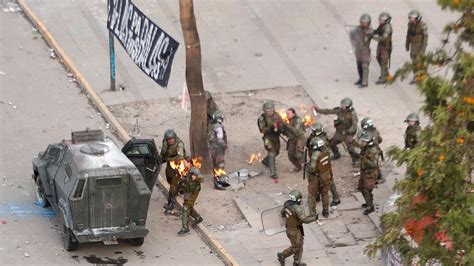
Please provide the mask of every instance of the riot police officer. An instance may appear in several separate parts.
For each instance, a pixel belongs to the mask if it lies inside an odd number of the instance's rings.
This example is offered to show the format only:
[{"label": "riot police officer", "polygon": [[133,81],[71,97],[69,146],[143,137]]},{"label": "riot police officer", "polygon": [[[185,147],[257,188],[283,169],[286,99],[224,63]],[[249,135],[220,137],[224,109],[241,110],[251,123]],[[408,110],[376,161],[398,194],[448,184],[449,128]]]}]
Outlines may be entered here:
[{"label": "riot police officer", "polygon": [[419,137],[421,129],[420,123],[419,121],[419,117],[417,113],[410,113],[407,117],[405,121],[408,125],[405,132],[405,149],[411,149],[415,147],[419,142]]},{"label": "riot police officer", "polygon": [[302,204],[302,195],[300,191],[296,190],[291,190],[289,194],[289,200],[286,201],[280,213],[282,217],[286,217],[286,233],[291,243],[291,246],[283,251],[277,253],[277,258],[281,265],[285,265],[285,259],[293,254],[294,261],[293,265],[298,266],[302,266],[307,264],[301,262],[303,250],[304,238],[304,234],[303,223],[309,223],[313,222],[317,220],[317,216],[306,216]]},{"label": "riot police officer", "polygon": [[[217,110],[211,117],[211,121],[208,130],[208,141],[213,169],[225,169],[225,152],[227,148],[227,137],[225,129],[223,123],[224,119],[224,115],[221,111]],[[218,176],[214,176],[214,188],[220,190],[224,190],[227,184],[223,184],[223,181],[220,180]]]},{"label": "riot police officer", "polygon": [[262,138],[264,143],[264,146],[267,152],[267,156],[262,160],[262,164],[271,169],[270,170],[270,174],[273,179],[276,180],[278,179],[276,168],[275,160],[279,153],[280,149],[280,136],[284,129],[284,123],[282,119],[279,114],[275,110],[274,102],[268,101],[263,104],[263,113],[259,117],[257,121],[259,129],[263,136]]},{"label": "riot police officer", "polygon": [[[309,153],[309,158],[311,158],[312,153],[310,143],[313,139],[317,137],[322,139],[323,140],[325,144],[325,148],[329,150],[330,148],[329,144],[329,140],[325,131],[322,124],[321,123],[316,121],[310,126],[311,132],[307,140],[306,148]],[[332,196],[332,201],[330,205],[332,206],[336,206],[340,204],[341,202],[336,186],[334,179],[331,183],[330,189]],[[320,202],[321,197],[319,191],[316,196],[316,202]]]},{"label": "riot police officer", "polygon": [[290,161],[294,166],[292,170],[293,172],[297,172],[301,171],[304,160],[304,150],[306,138],[305,137],[305,130],[303,121],[297,114],[294,108],[289,108],[287,111],[288,123],[285,123],[285,131],[282,133],[288,136],[287,145],[288,157]]},{"label": "riot police officer", "polygon": [[181,235],[189,232],[189,218],[191,217],[194,219],[193,226],[195,226],[203,221],[203,219],[197,212],[194,208],[194,205],[201,189],[201,184],[203,181],[203,177],[198,169],[193,166],[191,157],[187,157],[184,161],[184,165],[186,169],[188,169],[185,175],[181,177],[178,184],[179,190],[183,193],[184,199],[182,218],[182,229],[177,233]]},{"label": "riot police officer", "polygon": [[340,107],[336,107],[332,109],[319,109],[318,107],[314,107],[316,111],[322,114],[333,114],[337,115],[337,119],[333,122],[336,129],[336,133],[335,134],[330,141],[330,147],[333,154],[331,159],[336,160],[341,157],[337,145],[343,142],[346,146],[349,153],[351,155],[353,166],[356,166],[358,161],[359,155],[356,151],[353,144],[354,138],[357,131],[358,118],[356,112],[353,107],[353,101],[349,98],[343,98],[340,103]]},{"label": "riot police officer", "polygon": [[367,117],[364,117],[361,121],[361,129],[362,129],[360,133],[358,133],[358,142],[354,142],[358,145],[357,146],[361,147],[360,140],[361,136],[366,132],[368,132],[372,134],[374,138],[374,144],[377,149],[379,152],[379,156],[377,156],[377,162],[379,165],[379,171],[377,179],[377,183],[382,183],[386,182],[381,171],[380,166],[380,160],[384,161],[384,157],[383,152],[380,146],[380,144],[383,140],[380,134],[380,133],[374,125],[374,123],[372,119]]},{"label": "riot police officer", "polygon": [[330,158],[330,154],[326,148],[324,140],[320,138],[316,137],[311,140],[310,145],[311,152],[312,154],[308,169],[308,206],[311,215],[317,216],[316,207],[316,198],[318,191],[321,196],[323,205],[323,210],[322,214],[326,219],[329,215],[329,201],[328,194],[331,184],[333,181],[333,175]]},{"label": "riot police officer", "polygon": [[352,34],[354,36],[350,37],[353,38],[355,42],[355,52],[356,58],[357,68],[359,79],[355,83],[355,85],[359,85],[359,88],[367,87],[368,85],[369,66],[371,59],[371,55],[370,44],[372,37],[372,29],[370,25],[371,23],[371,18],[369,14],[362,14],[359,20],[360,24],[356,28]]},{"label": "riot police officer", "polygon": [[178,170],[171,168],[171,162],[176,161],[182,159],[186,156],[186,153],[184,144],[177,135],[175,131],[171,129],[165,131],[161,149],[160,156],[162,160],[167,162],[166,170],[165,173],[167,182],[170,186],[168,196],[168,203],[163,207],[167,210],[164,212],[170,212],[174,208],[174,204],[176,201],[177,191],[177,187],[179,179]]},{"label": "riot police officer", "polygon": [[366,209],[364,210],[363,214],[367,215],[375,211],[373,203],[373,196],[372,192],[375,186],[379,170],[378,168],[377,157],[379,153],[378,149],[375,147],[374,138],[372,134],[368,132],[364,132],[361,138],[361,144],[362,146],[360,164],[360,177],[359,181],[358,188],[361,192],[366,202],[361,206]]},{"label": "riot police officer", "polygon": [[[407,52],[410,51],[410,56],[412,61],[415,62],[418,56],[423,55],[426,50],[428,39],[428,31],[426,23],[422,19],[420,12],[416,10],[411,10],[408,15],[409,22],[408,22],[406,39],[405,46]],[[412,84],[416,83],[416,70],[414,67],[414,77],[410,83]]]},{"label": "riot police officer", "polygon": [[382,12],[379,16],[379,25],[377,29],[373,32],[373,36],[374,40],[378,41],[376,56],[378,62],[381,70],[380,76],[376,84],[385,84],[389,75],[389,64],[392,48],[392,27],[390,23],[391,19],[390,14],[386,12]]}]

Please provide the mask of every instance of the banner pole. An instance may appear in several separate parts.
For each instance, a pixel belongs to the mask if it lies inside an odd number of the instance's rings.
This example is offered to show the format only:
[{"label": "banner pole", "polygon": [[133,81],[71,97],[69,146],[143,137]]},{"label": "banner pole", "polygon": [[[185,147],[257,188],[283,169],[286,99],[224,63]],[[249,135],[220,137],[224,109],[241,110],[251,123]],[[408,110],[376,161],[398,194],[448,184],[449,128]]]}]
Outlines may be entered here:
[{"label": "banner pole", "polygon": [[110,87],[112,91],[115,91],[116,89],[115,61],[115,56],[114,41],[114,37],[113,33],[109,30],[109,47],[110,67]]}]

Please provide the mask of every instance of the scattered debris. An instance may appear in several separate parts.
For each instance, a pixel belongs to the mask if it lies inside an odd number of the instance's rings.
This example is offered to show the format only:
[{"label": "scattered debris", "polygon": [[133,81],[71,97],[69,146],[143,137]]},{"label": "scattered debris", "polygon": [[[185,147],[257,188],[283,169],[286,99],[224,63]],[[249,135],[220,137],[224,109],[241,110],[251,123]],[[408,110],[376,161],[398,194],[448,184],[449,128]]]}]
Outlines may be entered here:
[{"label": "scattered debris", "polygon": [[0,75],[6,75],[6,73],[2,71],[0,71]]},{"label": "scattered debris", "polygon": [[26,257],[30,257],[29,253],[25,252],[24,255]]},{"label": "scattered debris", "polygon": [[7,2],[5,7],[1,10],[6,13],[16,13],[21,11],[21,10],[17,3],[11,2]]},{"label": "scattered debris", "polygon": [[19,47],[20,50],[24,50],[24,47],[22,46]]},{"label": "scattered debris", "polygon": [[50,51],[50,58],[53,59],[57,59],[57,57],[54,51],[54,49],[51,53]]},{"label": "scattered debris", "polygon": [[225,226],[224,225],[220,225],[219,227],[218,225],[218,230],[222,230],[221,231],[225,230]]},{"label": "scattered debris", "polygon": [[0,220],[1,225],[2,224],[6,224],[7,223],[6,220]]},{"label": "scattered debris", "polygon": [[124,91],[128,86],[126,82],[122,83],[118,85],[118,89],[121,91]]},{"label": "scattered debris", "polygon": [[263,54],[260,52],[256,52],[254,55],[257,57],[261,57]]},{"label": "scattered debris", "polygon": [[106,123],[105,125],[106,129],[110,129],[110,124]]}]

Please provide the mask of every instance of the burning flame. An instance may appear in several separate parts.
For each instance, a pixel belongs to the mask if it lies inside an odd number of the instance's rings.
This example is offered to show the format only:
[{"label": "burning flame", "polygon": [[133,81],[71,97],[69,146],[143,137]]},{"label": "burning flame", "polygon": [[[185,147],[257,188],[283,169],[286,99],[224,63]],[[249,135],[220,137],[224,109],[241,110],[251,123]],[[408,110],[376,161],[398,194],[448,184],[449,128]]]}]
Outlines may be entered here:
[{"label": "burning flame", "polygon": [[171,168],[177,170],[180,176],[185,176],[189,170],[186,166],[185,164],[185,160],[183,159],[182,159],[175,161],[171,161],[170,164]]},{"label": "burning flame", "polygon": [[202,167],[202,157],[195,157],[197,158],[192,158],[192,162],[193,166],[199,169]]},{"label": "burning flame", "polygon": [[260,162],[262,159],[261,153],[252,153],[249,159],[248,161],[247,159],[247,163],[249,164],[253,164],[253,162],[258,161]]},{"label": "burning flame", "polygon": [[278,111],[278,113],[282,119],[285,123],[289,123],[289,118],[287,117],[286,110],[284,109],[282,109]]},{"label": "burning flame", "polygon": [[303,119],[304,126],[307,128],[311,126],[314,122],[314,117],[313,117],[310,115],[305,115]]},{"label": "burning flame", "polygon": [[227,174],[224,170],[219,168],[220,169],[215,169],[213,170],[215,178],[216,177],[220,177],[222,175],[227,175]]},{"label": "burning flame", "polygon": [[[185,159],[180,159],[176,161],[171,161],[170,164],[171,168],[177,170],[180,176],[184,176],[188,173],[189,169],[189,168],[186,167],[186,163]],[[200,169],[202,166],[202,158],[200,157],[195,157],[197,158],[192,158],[192,165],[197,168]]]}]

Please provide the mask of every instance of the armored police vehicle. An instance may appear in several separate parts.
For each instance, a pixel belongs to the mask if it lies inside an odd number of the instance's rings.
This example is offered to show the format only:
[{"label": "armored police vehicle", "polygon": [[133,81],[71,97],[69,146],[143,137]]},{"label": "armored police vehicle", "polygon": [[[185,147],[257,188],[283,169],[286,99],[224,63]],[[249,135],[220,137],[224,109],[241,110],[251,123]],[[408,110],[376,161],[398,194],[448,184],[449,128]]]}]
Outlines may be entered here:
[{"label": "armored police vehicle", "polygon": [[64,247],[68,252],[76,249],[78,243],[102,241],[106,244],[117,243],[117,239],[128,239],[131,245],[142,245],[148,230],[145,225],[151,193],[159,171],[161,162],[154,141],[145,139],[132,139],[120,150],[111,139],[105,138],[103,132],[99,130],[88,130],[79,132],[73,132],[71,140],[65,140],[48,146],[44,152],[40,152],[33,160],[33,176],[36,186],[37,199],[40,205],[44,207],[51,206],[57,214],[62,225]]}]

